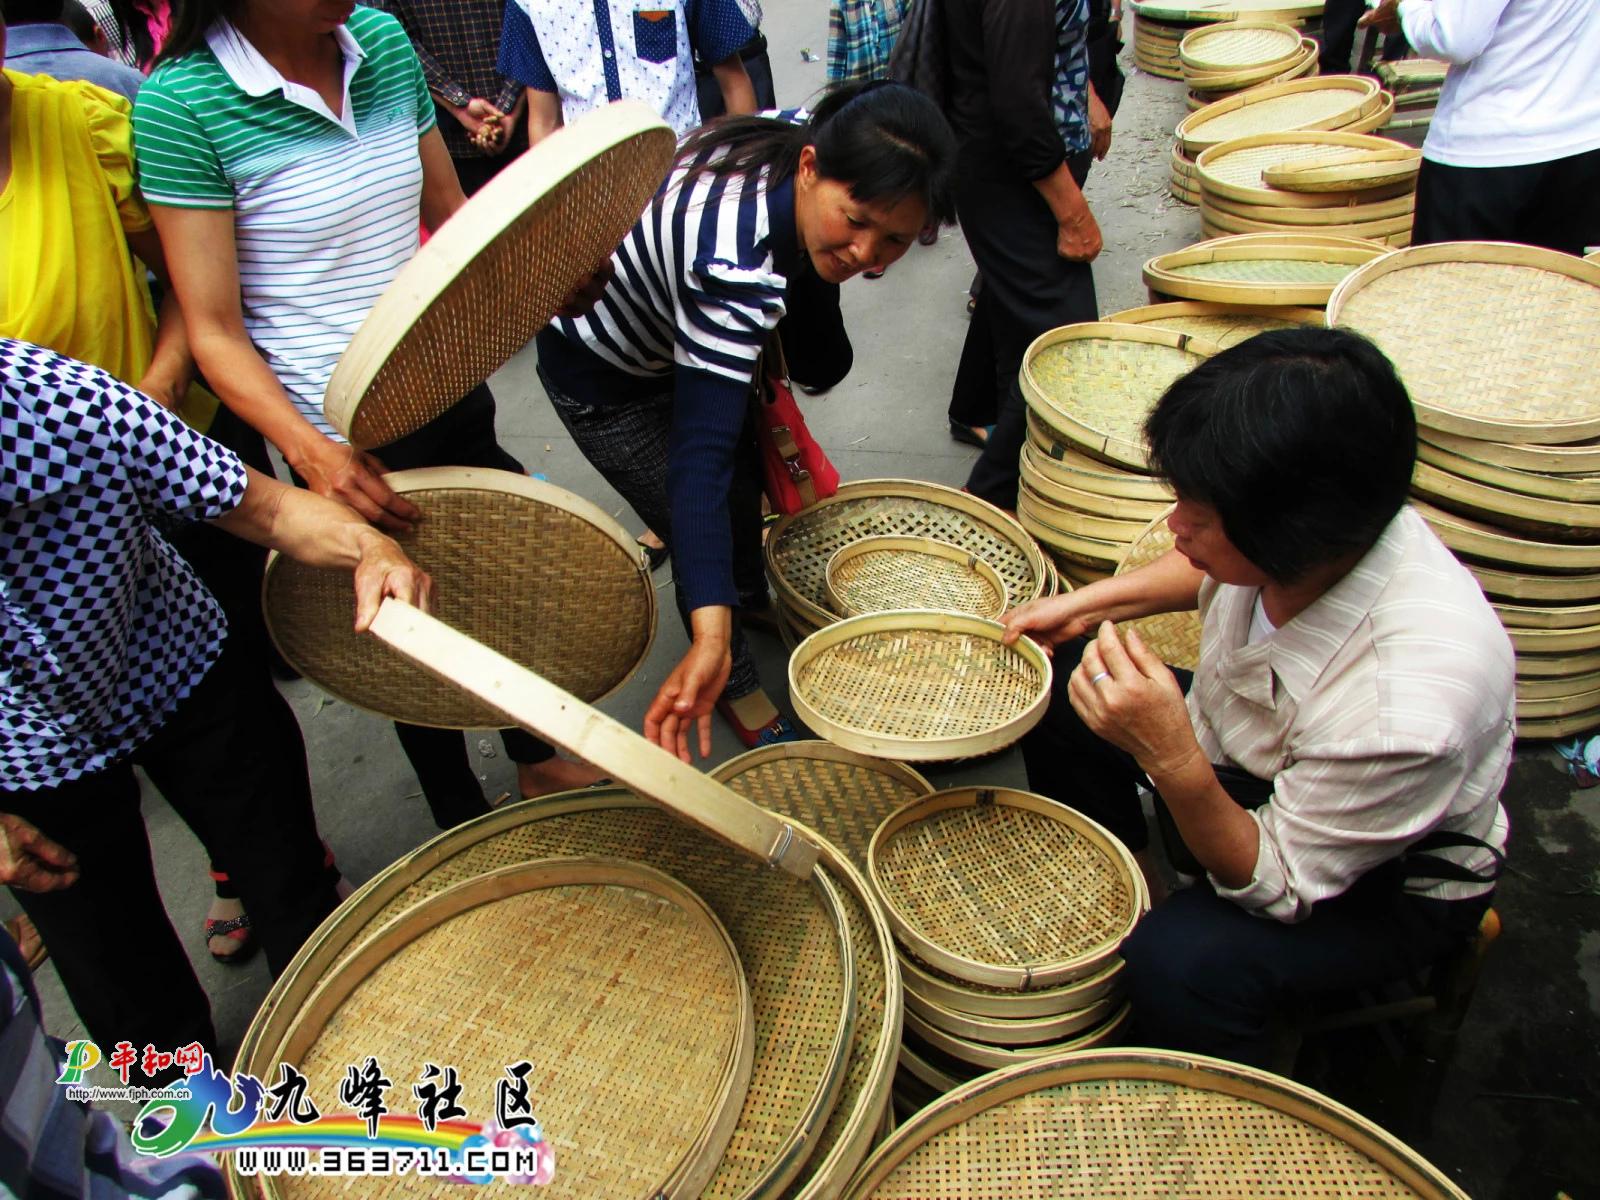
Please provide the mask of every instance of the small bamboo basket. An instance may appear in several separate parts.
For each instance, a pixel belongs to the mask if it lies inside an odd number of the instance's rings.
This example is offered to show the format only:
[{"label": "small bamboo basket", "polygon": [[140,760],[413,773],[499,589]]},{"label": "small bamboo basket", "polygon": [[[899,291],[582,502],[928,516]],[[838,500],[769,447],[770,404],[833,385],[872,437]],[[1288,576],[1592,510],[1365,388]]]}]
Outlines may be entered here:
[{"label": "small bamboo basket", "polygon": [[1339,283],[1359,267],[1386,253],[1389,248],[1369,241],[1320,235],[1278,233],[1221,238],[1154,257],[1146,262],[1142,275],[1151,292],[1188,300],[1259,305],[1325,305]]},{"label": "small bamboo basket", "polygon": [[[1124,628],[1136,631],[1149,649],[1170,666],[1192,671],[1198,666],[1201,640],[1201,623],[1197,612],[1185,611],[1159,614],[1126,622]],[[1152,562],[1174,548],[1175,540],[1168,525],[1169,509],[1154,520],[1134,539],[1116,569],[1116,574],[1124,574]]]},{"label": "small bamboo basket", "polygon": [[966,613],[989,619],[998,619],[1008,607],[1005,583],[985,560],[952,544],[931,538],[895,536],[865,538],[839,548],[826,564],[825,583],[830,604],[840,616],[847,617],[876,612],[920,608]]}]

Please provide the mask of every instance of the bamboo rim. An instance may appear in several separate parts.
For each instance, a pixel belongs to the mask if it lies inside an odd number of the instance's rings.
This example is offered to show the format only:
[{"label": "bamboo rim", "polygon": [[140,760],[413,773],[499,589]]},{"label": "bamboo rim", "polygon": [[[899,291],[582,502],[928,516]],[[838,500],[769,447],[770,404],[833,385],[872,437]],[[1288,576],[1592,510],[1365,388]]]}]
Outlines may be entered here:
[{"label": "bamboo rim", "polygon": [[[336,364],[322,404],[329,423],[362,449],[387,444],[443,413],[512,357],[546,324],[570,292],[608,259],[667,175],[677,141],[672,130],[647,104],[624,100],[594,112],[558,131],[521,155],[468,202],[460,215],[441,226],[381,294]],[[480,319],[486,310],[495,313],[492,323]]]},{"label": "bamboo rim", "polygon": [[[1080,414],[1065,406],[1041,381],[1036,372],[1040,357],[1052,348],[1074,342],[1105,342],[1129,346],[1148,345],[1188,356],[1186,370],[1198,365],[1199,361],[1216,353],[1219,348],[1209,341],[1147,325],[1119,325],[1106,322],[1088,322],[1051,329],[1035,338],[1024,353],[1020,380],[1023,397],[1039,419],[1070,439],[1085,453],[1136,470],[1149,472],[1148,453],[1141,437],[1137,442],[1115,429],[1100,429],[1091,424],[1094,414]],[[1153,408],[1160,394],[1130,398],[1130,404],[1143,400],[1146,410]],[[1173,374],[1163,385],[1163,389],[1180,375]],[[1166,366],[1154,374],[1163,375]]]},{"label": "bamboo rim", "polygon": [[1592,671],[1600,670],[1600,651],[1581,651],[1556,654],[1524,653],[1516,657],[1516,673],[1518,678],[1535,679],[1566,679]]},{"label": "bamboo rim", "polygon": [[1558,474],[1541,471],[1506,467],[1467,456],[1423,438],[1419,438],[1418,449],[1419,459],[1451,474],[1525,495],[1565,501],[1591,503],[1600,502],[1600,475],[1579,473]]},{"label": "bamboo rim", "polygon": [[[697,1197],[711,1179],[733,1133],[754,1066],[754,1009],[738,951],[722,922],[698,895],[671,877],[652,868],[624,860],[580,857],[537,860],[489,872],[426,897],[381,927],[351,952],[310,994],[299,1020],[286,1031],[270,1061],[300,1064],[337,1010],[379,966],[416,938],[471,909],[527,891],[578,884],[617,887],[647,892],[689,914],[714,934],[719,948],[726,954],[741,1016],[720,1071],[713,1108],[680,1159],[652,1195],[679,1197]],[[263,1194],[271,1200],[284,1194],[274,1176],[260,1176]]]},{"label": "bamboo rim", "polygon": [[[1012,789],[961,787],[938,792],[899,808],[881,824],[869,847],[868,882],[883,906],[898,941],[923,962],[959,981],[990,987],[1025,992],[1077,982],[1095,974],[1109,964],[1149,904],[1139,869],[1126,847],[1101,826],[1084,815],[1045,798]],[[1022,963],[980,960],[947,948],[919,928],[915,918],[896,901],[894,885],[887,878],[885,859],[889,842],[912,825],[953,810],[989,811],[1000,808],[1018,809],[1063,826],[1094,848],[1126,887],[1128,903],[1112,927],[1088,949],[1058,960]]]},{"label": "bamboo rim", "polygon": [[[999,619],[1008,608],[1006,587],[997,572],[982,558],[960,547],[935,538],[897,535],[868,537],[841,547],[830,557],[824,574],[828,599],[840,617],[852,617],[874,612],[919,607],[965,612],[990,619]],[[859,560],[869,555],[889,556],[897,568],[894,573],[916,574],[918,557],[955,564],[973,578],[966,583],[966,591],[987,593],[987,601],[968,607],[951,604],[922,604],[916,596],[908,595],[903,582],[897,579],[889,588],[874,591],[869,583],[862,587],[859,579],[853,584],[846,578],[852,566],[860,566]]]},{"label": "bamboo rim", "polygon": [[1593,711],[1600,707],[1600,688],[1558,697],[1538,698],[1517,698],[1515,708],[1517,719],[1538,720],[1555,719]]},{"label": "bamboo rim", "polygon": [[1468,559],[1463,564],[1474,575],[1485,594],[1513,601],[1589,601],[1600,597],[1600,574],[1546,575],[1519,573]]},{"label": "bamboo rim", "polygon": [[1432,499],[1441,499],[1459,507],[1483,514],[1491,521],[1500,518],[1518,518],[1558,528],[1600,530],[1600,505],[1583,502],[1572,502],[1527,495],[1456,475],[1419,458],[1415,466],[1412,485],[1413,490]]},{"label": "bamboo rim", "polygon": [[1411,502],[1425,518],[1443,542],[1453,551],[1488,560],[1491,564],[1529,567],[1584,573],[1600,570],[1600,545],[1589,543],[1572,544],[1543,542],[1524,537],[1510,535],[1413,498]]},{"label": "bamboo rim", "polygon": [[[1589,692],[1600,691],[1600,669],[1575,673],[1570,676],[1526,679],[1520,677],[1515,680],[1515,695],[1518,702],[1559,698]],[[1596,698],[1593,707],[1600,707],[1600,698]]]},{"label": "bamboo rim", "polygon": [[1600,650],[1600,625],[1591,624],[1586,626],[1554,628],[1527,628],[1506,625],[1505,630],[1518,654],[1526,653],[1549,654]]},{"label": "bamboo rim", "polygon": [[1242,337],[1219,330],[1219,326],[1236,323],[1248,329],[1258,322],[1271,322],[1261,328],[1282,327],[1297,325],[1322,326],[1325,314],[1319,309],[1307,307],[1239,305],[1179,301],[1135,307],[1111,314],[1106,321],[1124,324],[1150,324],[1206,338],[1224,349],[1261,331],[1254,327]]},{"label": "bamboo rim", "polygon": [[1410,223],[1415,205],[1415,193],[1408,191],[1387,199],[1370,202],[1330,205],[1322,208],[1288,207],[1242,203],[1202,191],[1202,209],[1244,221],[1280,226],[1284,225],[1335,226],[1374,224],[1401,218]]},{"label": "bamboo rim", "polygon": [[[1369,116],[1380,107],[1382,90],[1375,81],[1359,76],[1320,76],[1266,84],[1235,93],[1184,117],[1176,127],[1176,136],[1190,155],[1194,156],[1211,147],[1252,137],[1271,138],[1304,131],[1342,129]],[[1269,101],[1316,92],[1349,93],[1349,106],[1320,117],[1292,123],[1290,127],[1273,133],[1259,132],[1237,134],[1224,129],[1219,133],[1205,134],[1205,126],[1235,112],[1250,112]]]},{"label": "bamboo rim", "polygon": [[1109,577],[1125,549],[1125,543],[1108,541],[1070,534],[1037,519],[1032,503],[1025,494],[1019,491],[1018,517],[1033,537],[1053,554],[1079,566],[1103,571]]},{"label": "bamboo rim", "polygon": [[1315,57],[1318,49],[1314,40],[1299,37],[1297,32],[1297,43],[1294,49],[1272,63],[1229,71],[1214,71],[1190,67],[1180,56],[1179,62],[1185,84],[1190,88],[1190,96],[1206,96],[1207,102],[1301,77],[1303,71]]},{"label": "bamboo rim", "polygon": [[1508,628],[1553,630],[1575,629],[1587,626],[1600,626],[1600,603],[1595,603],[1555,606],[1542,606],[1515,604],[1502,601],[1491,601],[1491,605]]},{"label": "bamboo rim", "polygon": [[[1291,148],[1310,147],[1388,149],[1404,145],[1391,139],[1346,127],[1335,130],[1300,130],[1247,135],[1219,142],[1195,152],[1196,173],[1204,193],[1239,203],[1280,207],[1319,209],[1338,203],[1339,192],[1306,193],[1268,187],[1261,183],[1239,183],[1218,173],[1217,165],[1232,156],[1251,153],[1266,148],[1285,147],[1285,157],[1279,165],[1295,161],[1297,155],[1307,152]],[[1369,203],[1415,190],[1411,181],[1403,181],[1381,188],[1349,190],[1363,192]],[[1246,172],[1259,181],[1260,175],[1247,161]],[[1381,100],[1373,112],[1382,112]],[[1301,82],[1316,83],[1319,78]]]},{"label": "bamboo rim", "polygon": [[1590,731],[1600,726],[1600,707],[1563,717],[1544,719],[1524,719],[1519,715],[1516,721],[1516,735],[1519,740],[1549,740],[1563,738]]},{"label": "bamboo rim", "polygon": [[[1209,1092],[1260,1105],[1330,1135],[1372,1161],[1399,1184],[1427,1200],[1467,1200],[1466,1194],[1428,1161],[1375,1124],[1350,1109],[1302,1085],[1267,1072],[1197,1055],[1133,1049],[1097,1049],[1054,1055],[985,1076],[960,1086],[899,1127],[892,1138],[875,1152],[853,1181],[843,1200],[870,1200],[902,1164],[934,1138],[965,1120],[1017,1098],[1049,1088],[1083,1082],[1142,1080],[1192,1091]],[[1213,1154],[1215,1146],[1197,1130],[1193,1138],[1180,1135],[1176,1144],[1190,1145],[1192,1154]],[[1079,1169],[1092,1172],[1092,1163],[1085,1163]]]},{"label": "bamboo rim", "polygon": [[1305,192],[1341,192],[1351,190],[1366,190],[1414,179],[1420,169],[1421,153],[1419,149],[1398,146],[1389,149],[1351,150],[1331,153],[1323,157],[1299,160],[1262,170],[1263,180],[1274,189]]},{"label": "bamboo rim", "polygon": [[1022,482],[1043,500],[1064,509],[1074,510],[1097,517],[1143,523],[1170,506],[1169,500],[1140,500],[1108,495],[1096,491],[1079,488],[1060,482],[1059,475],[1040,463],[1051,461],[1036,450],[1030,442],[1025,442],[1018,458]]},{"label": "bamboo rim", "polygon": [[944,977],[908,953],[901,953],[899,961],[906,993],[959,1013],[1016,1020],[1047,1017],[1086,1007],[1117,992],[1121,985],[1122,961],[1118,957],[1092,974],[1059,987],[1020,992],[984,987]]},{"label": "bamboo rim", "polygon": [[1175,273],[1181,268],[1196,266],[1211,269],[1220,264],[1251,263],[1325,263],[1331,276],[1341,266],[1351,271],[1388,251],[1383,245],[1342,238],[1339,244],[1330,244],[1325,235],[1279,235],[1261,235],[1280,238],[1303,237],[1316,240],[1291,242],[1285,240],[1269,244],[1243,243],[1229,237],[1153,257],[1143,266],[1144,283],[1154,291],[1179,298],[1228,303],[1302,305],[1323,305],[1333,293],[1338,281],[1326,278],[1281,283],[1271,278],[1271,268],[1260,267],[1262,277],[1213,279]]},{"label": "bamboo rim", "polygon": [[1498,468],[1550,475],[1600,475],[1600,442],[1536,445],[1489,441],[1430,428],[1419,429],[1419,441],[1444,449],[1464,458]]},{"label": "bamboo rim", "polygon": [[1108,996],[1092,1002],[1084,1008],[1044,1017],[1022,1018],[995,1018],[962,1013],[925,998],[912,989],[906,989],[906,1010],[917,1015],[919,1022],[955,1037],[987,1045],[1016,1048],[1059,1042],[1104,1022],[1119,1004],[1120,997]]},{"label": "bamboo rim", "polygon": [[1033,488],[1034,476],[1022,474],[1019,483],[1019,507],[1025,502],[1040,523],[1064,534],[1086,536],[1112,543],[1127,544],[1148,522],[1151,517],[1144,515],[1121,519],[1104,517],[1045,496]]},{"label": "bamboo rim", "polygon": [[902,1041],[898,1054],[899,1065],[919,1081],[935,1091],[942,1093],[953,1090],[961,1085],[965,1080],[950,1075],[928,1061],[912,1047]]},{"label": "bamboo rim", "polygon": [[1068,1052],[1079,1051],[1110,1042],[1128,1021],[1132,1006],[1125,1002],[1102,1023],[1061,1041],[1031,1046],[1009,1047],[993,1045],[954,1035],[927,1022],[908,1005],[905,1016],[906,1028],[934,1048],[959,1060],[992,1071]]},{"label": "bamboo rim", "polygon": [[[779,599],[795,617],[819,630],[838,619],[826,606],[826,561],[838,547],[863,536],[914,531],[925,536],[933,528],[942,539],[974,550],[987,542],[1004,546],[1016,556],[1008,565],[989,554],[984,556],[1006,581],[1009,608],[1039,597],[1045,584],[1043,555],[1016,519],[985,501],[954,488],[914,480],[870,479],[843,484],[835,494],[795,514],[782,516],[768,533],[763,551],[768,576]],[[957,524],[966,523],[967,533],[959,537],[945,516],[931,522],[926,511],[918,511],[915,521],[882,512],[886,502],[929,505],[954,513]],[[846,522],[843,515],[870,505],[876,510]],[[847,523],[849,528],[828,527],[827,522]],[[813,589],[811,596],[800,591],[802,584]]]},{"label": "bamboo rim", "polygon": [[461,687],[505,714],[513,723],[549,739],[737,849],[804,878],[810,875],[819,852],[802,831],[752,804],[619,723],[496,652],[413,607],[391,598],[384,601],[372,625],[372,632],[394,649],[438,676]]},{"label": "bamboo rim", "polygon": [[[963,714],[963,724],[977,727],[971,732],[935,737],[901,733],[900,714],[879,707],[865,712],[851,699],[847,715],[839,714],[836,695],[820,694],[813,688],[814,665],[832,653],[856,657],[866,641],[883,645],[904,665],[908,634],[947,635],[947,639],[971,639],[999,646],[1006,628],[998,622],[962,614],[906,609],[844,619],[806,638],[791,656],[788,670],[791,701],[802,722],[831,742],[860,753],[909,761],[938,761],[978,756],[1008,747],[1041,720],[1051,695],[1052,675],[1050,659],[1031,638],[1019,638],[1009,649],[1008,670],[1032,675],[1027,684],[1029,699],[1018,707],[1009,697],[1000,706],[978,692],[978,679],[974,674],[956,694],[946,689],[944,715],[953,712],[957,703],[976,699],[981,706]],[[864,716],[874,717],[874,725],[861,722]]]},{"label": "bamboo rim", "polygon": [[[1569,345],[1562,382],[1584,388],[1581,404],[1564,415],[1542,412],[1517,412],[1521,392],[1528,391],[1528,370],[1507,380],[1502,373],[1516,364],[1488,357],[1464,380],[1459,365],[1448,381],[1435,379],[1432,362],[1425,355],[1430,331],[1436,339],[1453,333],[1459,328],[1443,314],[1431,331],[1425,323],[1428,314],[1417,311],[1400,338],[1390,328],[1364,328],[1361,320],[1352,320],[1351,309],[1358,296],[1368,300],[1375,285],[1398,272],[1442,267],[1458,264],[1533,269],[1600,289],[1600,266],[1569,255],[1537,247],[1493,242],[1453,242],[1412,247],[1352,274],[1329,296],[1328,327],[1343,325],[1367,334],[1393,359],[1413,397],[1419,424],[1457,434],[1509,443],[1572,443],[1600,436],[1600,405],[1593,404],[1592,376],[1582,376]],[[1561,361],[1562,352],[1541,337],[1540,352]],[[1471,408],[1451,402],[1465,392],[1480,398]],[[1510,271],[1502,286],[1513,291],[1526,285]],[[1406,378],[1406,362],[1413,363],[1412,378]]]},{"label": "bamboo rim", "polygon": [[1169,487],[1157,477],[1102,462],[1082,453],[1064,441],[1030,410],[1026,414],[1027,435],[1035,468],[1066,486],[1101,495],[1154,502],[1170,502],[1172,497]]},{"label": "bamboo rim", "polygon": [[1269,12],[1288,18],[1306,19],[1321,16],[1325,0],[1130,0],[1129,6],[1138,18],[1146,20],[1194,23],[1237,20]]},{"label": "bamboo rim", "polygon": [[[1369,222],[1320,226],[1326,231],[1393,245],[1396,239],[1404,239],[1408,245],[1414,219],[1409,213],[1399,217]],[[1220,234],[1244,232],[1262,232],[1275,229],[1287,229],[1300,227],[1268,221],[1258,221],[1234,217],[1217,211],[1202,200],[1201,207],[1204,231]]]}]

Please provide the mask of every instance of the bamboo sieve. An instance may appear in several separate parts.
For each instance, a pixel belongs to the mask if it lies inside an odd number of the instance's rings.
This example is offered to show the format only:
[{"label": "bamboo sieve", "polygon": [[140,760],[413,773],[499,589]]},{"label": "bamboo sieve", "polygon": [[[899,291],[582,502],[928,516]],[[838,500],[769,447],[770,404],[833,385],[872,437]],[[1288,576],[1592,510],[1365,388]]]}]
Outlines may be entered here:
[{"label": "bamboo sieve", "polygon": [[1275,131],[1233,138],[1198,150],[1194,174],[1203,196],[1262,207],[1313,209],[1367,207],[1414,192],[1415,180],[1408,178],[1377,187],[1320,192],[1303,192],[1273,187],[1265,180],[1265,172],[1304,161],[1314,161],[1335,150],[1387,150],[1404,146],[1392,139],[1346,129],[1326,131]]},{"label": "bamboo sieve", "polygon": [[[1033,476],[1030,468],[1028,473],[1022,475],[1019,488],[1018,511],[1027,510],[1040,524],[1065,535],[1082,535],[1125,546],[1143,528],[1150,518],[1146,511],[1130,519],[1112,518],[1092,513],[1079,506],[1061,502],[1055,495],[1047,496],[1036,490],[1033,485],[1037,477]],[[1056,495],[1065,494],[1064,489],[1056,489]]]},{"label": "bamboo sieve", "polygon": [[1569,444],[1536,445],[1495,442],[1424,427],[1419,430],[1419,440],[1481,463],[1496,467],[1555,475],[1583,475],[1600,474],[1600,442],[1588,441]]},{"label": "bamboo sieve", "polygon": [[1362,76],[1319,76],[1253,87],[1216,101],[1184,117],[1176,126],[1176,137],[1191,156],[1224,142],[1249,136],[1280,134],[1297,131],[1346,129],[1361,124],[1382,109],[1384,93],[1374,81]]},{"label": "bamboo sieve", "polygon": [[906,997],[907,1011],[916,1015],[918,1023],[955,1038],[1001,1048],[1034,1047],[1062,1042],[1104,1025],[1122,1004],[1120,996],[1107,996],[1091,1002],[1083,1008],[1040,1017],[1017,1018],[984,1016],[963,1013],[928,999],[908,989]]},{"label": "bamboo sieve", "polygon": [[1443,510],[1414,498],[1411,503],[1425,518],[1438,536],[1452,551],[1499,566],[1524,567],[1555,572],[1590,573],[1600,570],[1600,545],[1589,543],[1573,544],[1546,542],[1506,533],[1493,527]]},{"label": "bamboo sieve", "polygon": [[1528,495],[1457,475],[1420,459],[1416,464],[1412,484],[1413,492],[1504,527],[1524,528],[1532,532],[1547,531],[1555,541],[1592,541],[1600,537],[1600,505],[1582,501],[1568,501]]},{"label": "bamboo sieve", "polygon": [[1468,559],[1463,562],[1487,595],[1522,602],[1582,602],[1600,599],[1600,574],[1541,574],[1513,571]]},{"label": "bamboo sieve", "polygon": [[[1448,449],[1427,439],[1418,439],[1418,460],[1456,476],[1524,495],[1576,503],[1600,503],[1600,474],[1556,474],[1501,466]],[[1541,448],[1528,448],[1537,454]]]},{"label": "bamboo sieve", "polygon": [[1040,499],[1060,509],[1118,521],[1131,521],[1142,525],[1171,506],[1168,499],[1151,500],[1135,499],[1107,495],[1061,482],[1061,476],[1067,472],[1052,465],[1052,460],[1035,449],[1031,443],[1024,442],[1019,461],[1020,473],[1023,484]]},{"label": "bamboo sieve", "polygon": [[[1136,630],[1148,648],[1170,666],[1192,671],[1199,663],[1201,639],[1201,623],[1197,611],[1191,611],[1158,614],[1124,623],[1122,628]],[[1121,575],[1148,564],[1174,548],[1175,540],[1167,524],[1170,509],[1154,520],[1133,540],[1114,573]]]},{"label": "bamboo sieve", "polygon": [[1103,1002],[1094,1009],[1097,1018],[1103,1010],[1109,1014],[1102,1022],[1059,1041],[1029,1046],[1011,1046],[997,1045],[952,1034],[926,1021],[907,1005],[906,1028],[919,1038],[947,1055],[978,1069],[996,1070],[1065,1052],[1080,1051],[1115,1042],[1116,1037],[1130,1016],[1130,1006],[1126,1003],[1117,1006],[1109,1002]]},{"label": "bamboo sieve", "polygon": [[1304,19],[1322,16],[1325,0],[1130,0],[1130,6],[1137,15],[1148,19],[1184,23],[1230,21],[1270,13],[1282,19]]},{"label": "bamboo sieve", "polygon": [[907,995],[961,1014],[1016,1020],[1050,1017],[1081,1009],[1121,992],[1123,963],[1116,957],[1106,966],[1085,978],[1054,988],[1043,988],[1022,992],[988,987],[954,979],[902,952],[899,959]]},{"label": "bamboo sieve", "polygon": [[[1549,606],[1516,604],[1492,600],[1491,604],[1507,628],[1558,630],[1600,625],[1600,603]],[[1534,651],[1538,647],[1528,647]]]},{"label": "bamboo sieve", "polygon": [[1184,66],[1197,71],[1224,73],[1232,71],[1272,67],[1298,56],[1301,48],[1301,35],[1294,26],[1265,20],[1240,20],[1205,25],[1184,36],[1179,45],[1179,57]]},{"label": "bamboo sieve", "polygon": [[1166,504],[1171,502],[1172,495],[1166,484],[1151,475],[1094,459],[1076,449],[1030,410],[1026,415],[1027,438],[1035,468],[1041,473],[1066,486],[1103,495]]},{"label": "bamboo sieve", "polygon": [[901,536],[867,537],[839,548],[830,559],[825,569],[825,585],[830,604],[836,613],[846,617],[881,611],[920,608],[967,613],[997,620],[1008,608],[1005,584],[991,565],[971,552],[933,538]]},{"label": "bamboo sieve", "polygon": [[1146,262],[1142,275],[1150,290],[1185,299],[1261,305],[1325,305],[1338,283],[1362,265],[1388,252],[1385,246],[1349,238],[1281,233],[1222,238],[1154,257]]},{"label": "bamboo sieve", "polygon": [[1348,149],[1267,168],[1262,171],[1263,182],[1274,188],[1303,192],[1338,192],[1378,188],[1414,179],[1420,170],[1421,150],[1401,146],[1384,149]]}]

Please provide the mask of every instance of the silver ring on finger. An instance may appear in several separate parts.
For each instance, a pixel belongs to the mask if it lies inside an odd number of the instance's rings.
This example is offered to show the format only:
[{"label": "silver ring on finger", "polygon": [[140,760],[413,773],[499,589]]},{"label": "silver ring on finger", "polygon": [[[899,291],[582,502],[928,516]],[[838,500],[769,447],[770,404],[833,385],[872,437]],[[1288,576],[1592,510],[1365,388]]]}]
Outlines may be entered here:
[{"label": "silver ring on finger", "polygon": [[1110,673],[1106,671],[1101,671],[1090,678],[1089,682],[1093,685],[1097,685],[1102,681],[1110,677]]}]

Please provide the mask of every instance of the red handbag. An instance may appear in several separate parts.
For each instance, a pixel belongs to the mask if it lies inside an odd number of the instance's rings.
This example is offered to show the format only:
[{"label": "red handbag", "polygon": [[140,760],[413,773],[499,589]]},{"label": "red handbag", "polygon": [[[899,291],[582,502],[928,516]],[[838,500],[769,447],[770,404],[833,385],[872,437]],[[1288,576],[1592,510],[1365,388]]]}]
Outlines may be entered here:
[{"label": "red handbag", "polygon": [[808,429],[794,395],[779,337],[774,333],[757,367],[756,438],[760,448],[765,493],[773,511],[788,516],[838,492],[840,475]]}]

